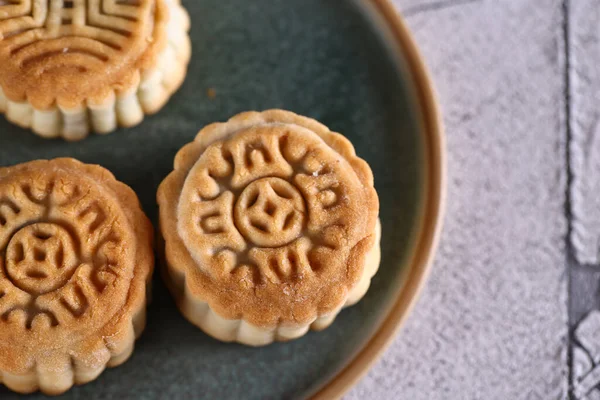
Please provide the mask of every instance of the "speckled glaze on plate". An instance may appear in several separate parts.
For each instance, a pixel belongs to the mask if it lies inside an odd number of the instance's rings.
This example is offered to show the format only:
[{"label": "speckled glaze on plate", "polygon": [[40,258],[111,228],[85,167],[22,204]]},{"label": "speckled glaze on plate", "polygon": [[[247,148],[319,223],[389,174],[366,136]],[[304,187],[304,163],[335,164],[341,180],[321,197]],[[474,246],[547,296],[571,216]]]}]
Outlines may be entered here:
[{"label": "speckled glaze on plate", "polygon": [[[147,325],[131,360],[121,367],[105,371],[96,382],[71,390],[63,397],[93,399],[118,398],[154,399],[181,398],[291,399],[312,397],[327,399],[341,396],[364,373],[388,343],[408,313],[425,278],[438,237],[443,201],[444,174],[443,141],[436,106],[423,65],[404,25],[386,0],[183,0],[192,18],[193,58],[185,84],[164,109],[135,128],[119,131],[107,136],[93,136],[77,144],[43,140],[0,119],[0,165],[9,165],[34,159],[69,156],[105,166],[137,192],[149,216],[156,222],[155,192],[160,181],[170,172],[174,155],[181,146],[191,140],[202,126],[213,121],[222,121],[241,111],[282,108],[315,118],[352,139],[359,155],[372,165],[380,198],[383,230],[381,267],[365,300],[343,312],[331,328],[290,343],[280,343],[257,349],[217,342],[200,332],[180,315],[157,273]],[[1,387],[0,398],[22,398]],[[43,398],[38,394],[27,398]]]}]

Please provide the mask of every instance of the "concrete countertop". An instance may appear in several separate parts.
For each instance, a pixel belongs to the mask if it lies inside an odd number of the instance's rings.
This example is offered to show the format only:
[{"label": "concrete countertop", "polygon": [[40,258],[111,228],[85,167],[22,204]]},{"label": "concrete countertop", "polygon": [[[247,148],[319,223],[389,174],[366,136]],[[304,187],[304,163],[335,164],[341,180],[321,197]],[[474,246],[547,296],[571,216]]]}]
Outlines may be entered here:
[{"label": "concrete countertop", "polygon": [[600,399],[600,312],[599,269],[600,215],[600,105],[600,0],[510,0],[506,1],[448,0],[394,0],[406,19],[430,69],[439,95],[447,135],[448,165],[448,194],[447,215],[439,252],[426,287],[409,320],[385,355],[359,384],[347,395],[348,399],[586,399]]}]

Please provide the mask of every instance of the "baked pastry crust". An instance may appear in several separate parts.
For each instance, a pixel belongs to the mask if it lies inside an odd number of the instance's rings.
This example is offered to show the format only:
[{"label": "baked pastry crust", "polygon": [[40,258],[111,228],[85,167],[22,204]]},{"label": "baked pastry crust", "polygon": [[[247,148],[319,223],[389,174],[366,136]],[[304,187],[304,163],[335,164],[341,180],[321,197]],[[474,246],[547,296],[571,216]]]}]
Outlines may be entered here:
[{"label": "baked pastry crust", "polygon": [[82,139],[91,130],[105,134],[120,126],[132,126],[142,121],[143,115],[158,111],[183,81],[191,53],[190,41],[187,34],[190,24],[189,17],[178,0],[36,0],[0,1],[0,112],[5,112],[9,120],[23,127],[29,127],[43,137],[62,137],[72,140]]},{"label": "baked pastry crust", "polygon": [[57,159],[50,161],[36,161],[0,169],[0,337],[0,382],[16,392],[27,393],[39,390],[52,395],[64,392],[74,384],[82,384],[95,379],[105,368],[119,365],[128,359],[133,350],[135,338],[141,334],[145,324],[146,292],[154,265],[151,224],[141,209],[137,197],[129,187],[117,181],[111,173],[99,166],[83,164],[73,159]]},{"label": "baked pastry crust", "polygon": [[373,175],[367,163],[356,156],[353,146],[347,139],[313,120],[283,110],[271,110],[260,113],[251,112],[238,115],[227,122],[207,126],[176,155],[174,171],[160,185],[157,197],[160,208],[160,224],[166,247],[167,280],[178,301],[179,307],[188,319],[218,339],[260,345],[277,340],[287,340],[303,335],[310,328],[321,329],[329,325],[343,306],[353,304],[363,296],[379,264],[378,198],[373,185]]}]

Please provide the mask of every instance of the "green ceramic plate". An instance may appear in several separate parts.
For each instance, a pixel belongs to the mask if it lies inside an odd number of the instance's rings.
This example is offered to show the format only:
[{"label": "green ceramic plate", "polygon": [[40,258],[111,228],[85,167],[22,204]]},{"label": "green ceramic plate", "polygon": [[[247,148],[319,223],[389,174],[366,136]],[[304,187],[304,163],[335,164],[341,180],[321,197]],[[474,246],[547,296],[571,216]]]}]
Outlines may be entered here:
[{"label": "green ceramic plate", "polygon": [[[436,241],[441,210],[443,178],[442,142],[435,106],[422,65],[404,27],[385,0],[183,0],[192,18],[193,58],[185,85],[158,115],[147,118],[141,126],[104,136],[93,136],[79,143],[43,140],[0,119],[0,165],[9,165],[36,159],[69,156],[105,166],[137,192],[148,215],[156,222],[155,192],[159,183],[171,171],[174,154],[207,123],[224,120],[241,111],[282,108],[315,118],[351,139],[360,155],[372,165],[381,202],[383,261],[369,292],[361,303],[343,312],[333,326],[322,333],[310,333],[300,340],[257,349],[217,342],[202,333],[179,314],[169,294],[156,273],[147,329],[137,344],[133,358],[121,367],[106,371],[96,382],[68,391],[66,398],[94,399],[125,398],[148,399],[202,398],[235,399],[266,399],[340,396],[368,367],[406,315],[423,280]],[[18,397],[0,387],[0,398]],[[214,87],[216,98],[210,98],[206,91]]]}]

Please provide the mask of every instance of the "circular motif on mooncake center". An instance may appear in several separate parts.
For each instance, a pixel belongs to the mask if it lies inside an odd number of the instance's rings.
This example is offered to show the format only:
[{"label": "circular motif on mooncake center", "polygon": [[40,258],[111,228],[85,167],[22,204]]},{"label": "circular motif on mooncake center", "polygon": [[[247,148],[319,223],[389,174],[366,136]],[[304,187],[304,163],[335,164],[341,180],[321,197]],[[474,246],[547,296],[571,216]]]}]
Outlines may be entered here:
[{"label": "circular motif on mooncake center", "polygon": [[278,247],[286,245],[296,239],[302,232],[306,212],[303,197],[295,186],[281,178],[269,177],[257,180],[251,183],[243,190],[236,203],[234,211],[235,222],[238,229],[249,242],[261,247]]},{"label": "circular motif on mooncake center", "polygon": [[54,223],[35,223],[22,228],[15,233],[10,240],[6,252],[6,267],[7,273],[13,283],[22,290],[34,295],[39,295],[57,290],[66,284],[74,272],[79,263],[77,257],[78,251],[75,240],[66,228]]}]

